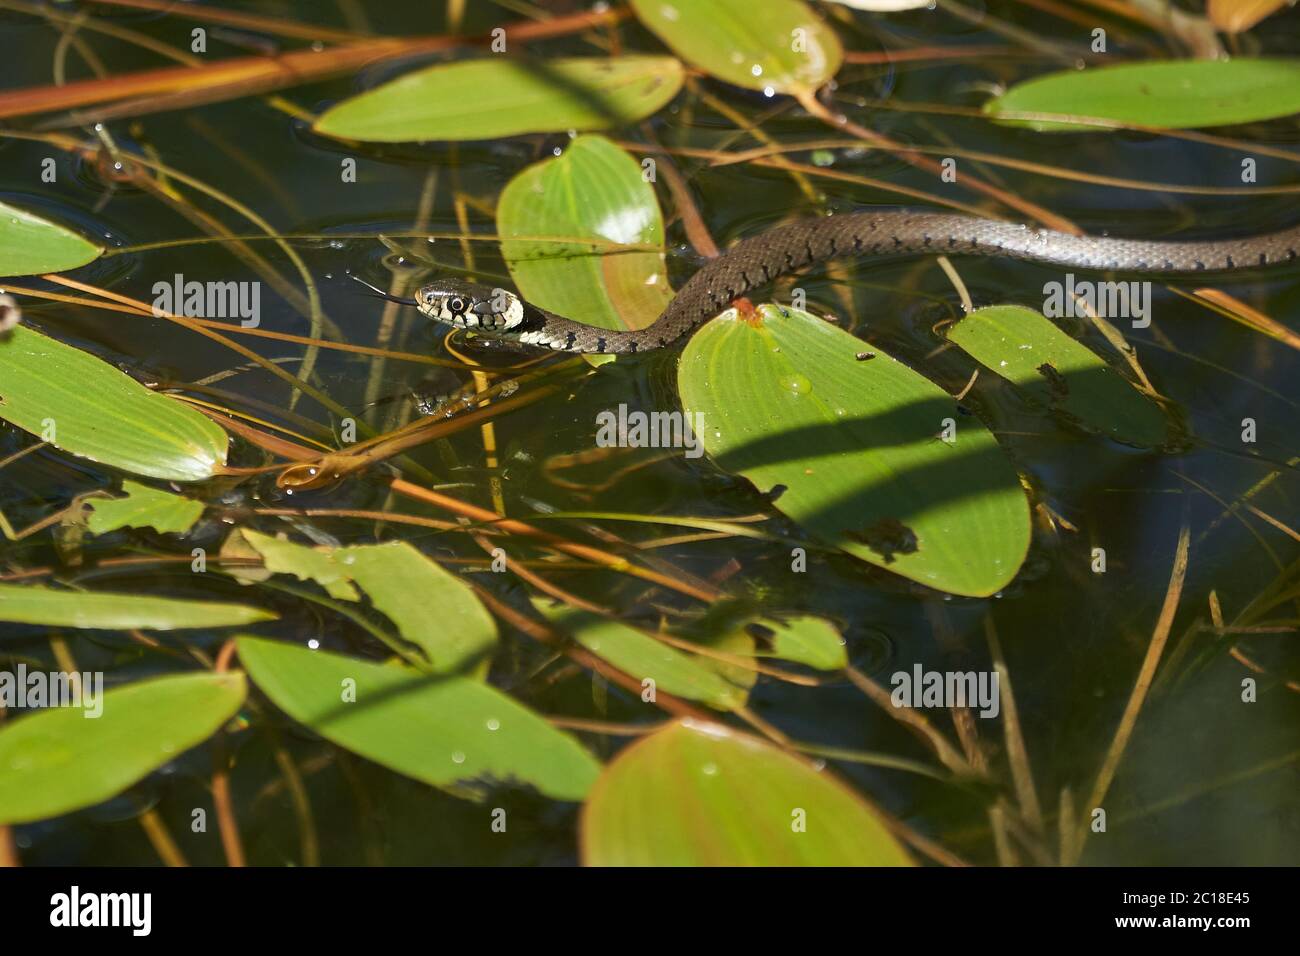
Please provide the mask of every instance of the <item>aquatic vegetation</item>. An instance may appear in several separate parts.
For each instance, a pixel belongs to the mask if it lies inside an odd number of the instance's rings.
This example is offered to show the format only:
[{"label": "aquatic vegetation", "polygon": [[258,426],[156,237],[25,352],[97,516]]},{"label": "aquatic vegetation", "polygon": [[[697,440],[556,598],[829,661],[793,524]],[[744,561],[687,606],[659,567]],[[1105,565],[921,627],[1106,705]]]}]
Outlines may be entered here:
[{"label": "aquatic vegetation", "polygon": [[[186,19],[189,48],[171,46],[155,24],[0,0],[15,18],[0,46],[37,44],[0,97],[0,292],[0,862],[63,863],[53,833],[111,818],[141,821],[98,842],[92,863],[580,862],[591,865],[849,865],[1295,862],[1284,835],[1294,806],[1297,587],[1295,250],[1276,239],[1256,259],[1246,238],[1295,227],[1296,39],[1218,5],[1165,22],[1106,11],[1096,31],[1064,31],[1053,4],[994,4],[978,31],[947,9],[874,11],[798,0],[643,0],[510,22],[495,5],[447,4],[447,29],[430,34],[426,5],[393,3],[373,35],[323,6],[296,4],[300,20],[143,0],[133,4]],[[736,265],[762,301],[716,288],[717,307],[680,343],[606,355],[606,337],[650,329],[701,266],[772,226],[899,204],[1000,221],[994,238],[856,236],[851,249],[793,248],[775,275],[765,261]],[[1209,241],[1189,280],[1142,261],[1130,296],[1102,259],[1034,256],[1053,234]],[[418,313],[422,288],[450,277],[506,297],[526,335],[487,335],[491,304],[445,293],[459,329]],[[539,309],[595,327],[600,348],[536,350]],[[1201,798],[1265,808],[1242,820]]]}]

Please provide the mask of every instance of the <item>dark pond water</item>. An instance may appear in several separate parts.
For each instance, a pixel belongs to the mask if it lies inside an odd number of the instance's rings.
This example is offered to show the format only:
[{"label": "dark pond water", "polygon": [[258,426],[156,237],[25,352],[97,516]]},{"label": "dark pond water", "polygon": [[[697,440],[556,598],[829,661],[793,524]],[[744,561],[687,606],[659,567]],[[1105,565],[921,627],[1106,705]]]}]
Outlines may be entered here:
[{"label": "dark pond water", "polygon": [[[1294,864],[1300,840],[1296,763],[1300,706],[1294,632],[1245,636],[1240,651],[1265,672],[1254,674],[1205,631],[1213,592],[1229,621],[1282,575],[1296,583],[1297,542],[1246,506],[1296,528],[1300,485],[1283,464],[1297,454],[1300,356],[1292,349],[1155,285],[1154,325],[1126,333],[1152,383],[1180,409],[1197,440],[1179,453],[1140,452],[1066,427],[985,374],[964,403],[991,427],[1034,491],[1035,536],[1021,575],[997,597],[971,600],[921,591],[853,559],[813,552],[807,574],[791,575],[787,547],[737,538],[667,545],[656,556],[702,579],[727,571],[726,588],[773,611],[818,613],[840,623],[853,663],[883,683],[897,670],[987,668],[986,621],[995,628],[1012,678],[1038,795],[1052,828],[1063,789],[1081,800],[1112,738],[1164,599],[1182,520],[1191,526],[1190,567],[1169,643],[1179,656],[1147,703],[1107,803],[1109,832],[1090,837],[1083,861],[1095,864]],[[260,97],[110,122],[113,138],[229,195],[288,236],[318,284],[326,312],[348,342],[376,345],[382,305],[357,294],[349,270],[382,286],[464,265],[457,240],[413,241],[421,258],[400,258],[370,235],[413,231],[422,192],[430,198],[426,232],[457,235],[456,201],[463,198],[471,232],[493,232],[491,211],[504,184],[523,167],[566,147],[567,135],[527,135],[497,142],[379,147],[325,141]],[[302,768],[323,863],[574,863],[576,808],[505,788],[491,798],[516,821],[507,841],[482,826],[484,806],[415,783],[330,747],[282,718],[249,718],[235,735],[234,800],[250,862],[277,865],[301,860],[299,820],[275,760],[281,745]],[[1130,132],[1054,137],[997,127],[978,118],[907,109],[907,103],[978,107],[992,87],[1058,66],[1040,57],[991,56],[970,60],[844,67],[834,98],[854,120],[906,143],[937,144],[1136,180],[1210,186],[1235,184],[1242,156],[1255,156],[1260,183],[1298,183],[1295,163],[1250,152],[1254,142],[1300,151],[1295,119],[1217,131],[1242,143],[1234,148]],[[607,489],[581,494],[548,481],[543,462],[592,448],[596,413],[624,402],[641,409],[673,408],[671,354],[628,363],[496,423],[507,512],[526,517],[538,503],[557,509],[736,517],[765,509],[755,489],[704,460],[671,459],[627,473]],[[262,279],[224,242],[155,243],[204,237],[204,229],[151,193],[107,181],[100,168],[44,143],[0,138],[0,198],[108,238],[114,254],[75,273],[78,279],[138,298],[178,272],[198,281]],[[849,263],[801,279],[811,301],[956,394],[972,368],[956,350],[934,355],[933,325],[960,313],[950,282],[933,262]],[[1156,237],[1241,235],[1300,222],[1296,196],[1196,196],[1081,184],[975,163],[978,174],[1095,232]],[[157,856],[135,819],[153,806],[193,863],[222,863],[219,840],[189,834],[189,808],[207,801],[211,754],[201,747],[106,805],[14,831],[24,863],[156,863]],[[47,532],[0,548],[0,575],[54,565],[58,581],[186,596],[239,597],[240,588],[174,563],[101,566],[103,558],[216,548],[229,526],[214,511],[189,541],[126,532],[68,547]],[[897,204],[897,196],[855,183],[815,178],[812,200],[782,171],[742,163],[715,169],[687,155],[677,161],[708,228],[721,245],[791,214]],[[79,307],[28,301],[26,319],[44,331],[92,350],[149,382],[195,383],[243,361],[173,325]],[[925,759],[919,743],[846,681],[808,689],[761,679],[751,695],[752,710],[799,741]],[[836,771],[913,827],[974,862],[997,862],[986,813],[991,795],[888,769],[835,761]],[[509,630],[492,680],[540,712],[613,721],[643,720],[642,705]],[[333,399],[382,430],[408,414],[411,389],[446,392],[468,380],[464,372],[324,351],[316,381]],[[44,450],[0,472],[0,509],[21,528],[88,490],[117,486],[112,473]],[[867,19],[841,33],[850,49],[1006,43],[999,35],[941,15]],[[258,5],[263,12],[396,34],[443,30],[437,3],[307,4]],[[6,88],[48,84],[60,34],[35,17],[0,7],[0,53]],[[78,662],[119,684],[184,666],[184,658],[146,648],[123,633],[81,631],[71,639]],[[331,427],[330,414],[305,398],[288,414],[285,385],[256,369],[216,381],[208,397],[302,429]],[[481,436],[471,429],[411,454],[450,494],[491,507]],[[648,125],[666,146],[737,149],[754,145],[698,96],[686,90]],[[986,259],[957,263],[975,303],[1041,304],[1041,287],[1060,271]],[[365,509],[394,505],[373,475],[288,500],[267,477],[230,488],[230,504]],[[384,649],[337,617],[285,597],[270,635],[380,658]],[[794,105],[700,79],[700,88],[785,142],[836,137]],[[690,610],[690,602],[615,575],[575,571],[563,585],[609,606]],[[1300,309],[1300,280],[1286,271],[1216,285],[1293,328]],[[828,168],[936,191],[934,177],[881,153],[833,149]],[[389,62],[355,76],[286,90],[285,98],[311,114],[406,67]],[[101,20],[187,47],[191,23],[147,13],[93,8]],[[411,310],[397,310],[389,348],[441,354],[440,337]],[[41,630],[0,625],[0,660],[53,661]],[[402,534],[436,557],[481,568],[482,554],[464,534]],[[114,73],[158,65],[156,58],[110,36],[81,34]],[[307,320],[263,282],[262,328],[308,335]],[[375,522],[304,518],[296,527],[345,542],[375,539]],[[1300,54],[1299,18],[1290,14],[1256,35],[1276,55]],[[679,285],[697,264],[680,221],[669,214],[670,271]],[[1037,34],[1060,32],[1060,22],[1021,4],[992,4],[999,16]],[[185,199],[242,237],[259,232],[246,219],[191,191]],[[523,583],[477,572],[474,577],[511,603],[526,599]],[[302,285],[283,251],[262,238],[251,245],[296,286]],[[1004,766],[1002,724],[976,721],[991,760]],[[579,35],[537,45],[546,54],[591,54],[594,48]],[[163,645],[217,650],[221,633],[186,632]],[[629,22],[619,30],[627,49],[659,50],[656,39]],[[506,275],[493,244],[475,243],[479,273]],[[488,28],[509,11],[471,3],[469,29]],[[253,338],[261,355],[296,361],[299,347]],[[594,486],[613,477],[619,463],[596,463],[581,472]],[[1134,57],[1151,41],[1118,28],[1115,42]],[[0,458],[29,444],[28,435],[0,430]],[[624,737],[583,735],[601,757],[616,752]],[[1241,679],[1258,678],[1259,702],[1241,702]],[[1258,443],[1243,447],[1241,420],[1258,421]],[[339,181],[344,157],[357,158],[357,183]],[[238,519],[271,532],[288,528],[271,517]],[[1092,548],[1105,547],[1107,573],[1090,572]],[[635,540],[658,532],[621,525],[608,528]],[[1283,605],[1269,617],[1294,627],[1295,607]],[[57,183],[41,182],[44,158],[55,159]],[[1106,352],[1099,333],[1077,326],[1087,344]],[[218,38],[210,57],[245,52]],[[633,127],[610,135],[638,142],[647,131]],[[71,77],[86,71],[74,49],[67,61]],[[65,132],[91,143],[89,130],[73,125]]]}]

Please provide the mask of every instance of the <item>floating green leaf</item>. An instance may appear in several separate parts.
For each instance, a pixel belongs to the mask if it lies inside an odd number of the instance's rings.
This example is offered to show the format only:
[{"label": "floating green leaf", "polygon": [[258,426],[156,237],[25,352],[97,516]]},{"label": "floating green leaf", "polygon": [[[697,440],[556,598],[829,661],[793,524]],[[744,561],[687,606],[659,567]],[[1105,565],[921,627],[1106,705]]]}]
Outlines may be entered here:
[{"label": "floating green leaf", "polygon": [[198,520],[205,508],[202,502],[152,488],[130,480],[124,480],[122,487],[126,497],[109,499],[98,498],[88,501],[90,513],[87,520],[88,530],[97,535],[126,527],[137,528],[151,527],[161,533],[183,533],[189,531]]},{"label": "floating green leaf", "polygon": [[767,618],[758,623],[771,632],[770,640],[771,647],[770,656],[802,664],[822,670],[840,670],[847,666],[848,660],[844,640],[832,624],[824,619],[810,616],[801,616],[785,621],[779,621]]},{"label": "floating green leaf", "polygon": [[239,656],[257,686],[291,717],[343,748],[407,776],[442,788],[474,781],[518,781],[556,799],[582,800],[600,771],[600,764],[572,737],[554,728],[543,718],[491,686],[466,677],[423,675],[400,666],[388,666],[257,638],[241,637],[238,642]]},{"label": "floating green leaf", "polygon": [[76,233],[23,210],[0,202],[0,276],[17,276],[60,272],[76,268],[92,261],[102,254],[103,248],[88,241]]},{"label": "floating green leaf", "polygon": [[276,615],[258,608],[232,603],[183,600],[132,594],[61,590],[42,586],[0,583],[0,621],[56,627],[119,630],[133,628],[152,630],[169,630],[243,625],[275,619]]},{"label": "floating green leaf", "polygon": [[754,637],[743,631],[722,631],[709,635],[691,633],[692,629],[687,626],[685,635],[675,635],[701,648],[696,657],[700,664],[715,671],[742,694],[741,704],[748,705],[748,695],[758,681],[758,670],[750,665],[756,655]]},{"label": "floating green leaf", "polygon": [[1076,341],[1037,311],[1012,304],[979,308],[949,328],[947,338],[993,372],[1045,404],[1121,442],[1142,447],[1155,447],[1166,441],[1167,429],[1165,417],[1159,407],[1084,345]]},{"label": "floating green leaf", "polygon": [[806,4],[797,0],[630,0],[637,17],[671,49],[694,66],[722,80],[745,88],[795,94],[817,89],[834,76],[842,63],[843,51],[837,36]]},{"label": "floating green leaf", "polygon": [[627,674],[641,681],[652,679],[657,689],[682,698],[701,701],[720,710],[730,710],[746,704],[746,691],[727,680],[718,670],[702,659],[668,645],[631,626],[593,614],[534,600],[534,605],[561,631],[581,645]]},{"label": "floating green leaf", "polygon": [[527,133],[603,129],[623,126],[651,115],[675,96],[685,76],[681,64],[672,57],[626,55],[615,58],[578,58],[540,59],[499,57],[433,66],[404,75],[375,89],[346,100],[325,112],[316,122],[315,131],[332,136],[366,141],[467,140],[493,139]]},{"label": "floating green leaf", "polygon": [[691,416],[702,415],[702,444],[722,468],[744,475],[764,493],[783,485],[774,505],[824,541],[907,578],[956,594],[986,596],[1010,582],[1027,553],[1030,531],[1028,504],[1017,474],[989,432],[978,420],[960,415],[952,396],[876,348],[872,361],[857,361],[867,344],[811,314],[762,305],[755,323],[740,320],[732,309],[708,323],[688,342],[678,369],[678,384],[684,406]]},{"label": "floating green leaf", "polygon": [[582,862],[595,866],[864,866],[911,865],[911,860],[876,812],[857,795],[828,774],[764,741],[717,724],[701,724],[686,719],[631,744],[609,764],[591,792],[581,817]]},{"label": "floating green leaf", "polygon": [[336,552],[335,559],[346,568],[351,578],[366,594],[376,608],[396,624],[402,637],[422,648],[437,673],[453,672],[484,661],[496,648],[498,637],[495,621],[463,580],[448,572],[407,542],[393,542],[384,544],[349,547]]},{"label": "floating green leaf", "polygon": [[224,465],[228,441],[225,431],[205,416],[171,397],[153,392],[105,361],[21,325],[0,341],[0,417],[46,441],[65,452],[135,474],[173,481],[195,481],[209,478]]},{"label": "floating green leaf", "polygon": [[1289,116],[1300,111],[1300,60],[1235,58],[1230,60],[1197,60],[1134,63],[1055,73],[1021,83],[985,104],[984,111],[1009,123],[1046,131],[1080,131],[1100,128],[1077,123],[1015,117],[1027,113],[1065,115],[1127,124],[1171,129],[1221,126]]},{"label": "floating green leaf", "polygon": [[[646,182],[637,160],[601,136],[583,136],[573,141],[562,156],[532,165],[514,177],[502,192],[497,210],[498,232],[503,238],[502,251],[518,290],[531,302],[562,315],[579,316],[584,323],[608,329],[639,329],[652,324],[673,297],[664,266],[662,218],[653,187]],[[520,241],[520,237],[544,237],[551,241]]]},{"label": "floating green leaf", "polygon": [[[240,536],[262,559],[266,570],[275,573],[291,574],[301,580],[314,581],[336,599],[354,601],[360,600],[360,595],[350,582],[348,569],[335,560],[335,550],[328,548],[314,548],[247,529],[238,529],[231,536]],[[245,573],[248,569],[234,569],[236,574]],[[258,579],[264,579],[264,572]]]},{"label": "floating green leaf", "polygon": [[[238,711],[246,696],[246,682],[242,672],[185,674],[140,681],[105,693],[97,700],[82,696],[82,707],[53,707],[0,724],[0,824],[24,823],[53,817],[107,800],[210,736]],[[99,717],[89,715],[102,708]]]},{"label": "floating green leaf", "polygon": [[487,659],[496,648],[498,637],[495,621],[463,580],[451,574],[406,541],[332,549],[308,547],[244,529],[243,538],[262,556],[267,570],[317,582],[338,600],[359,601],[361,597],[354,584],[368,595],[373,606],[393,622],[403,638],[421,648],[437,673],[459,671]]}]

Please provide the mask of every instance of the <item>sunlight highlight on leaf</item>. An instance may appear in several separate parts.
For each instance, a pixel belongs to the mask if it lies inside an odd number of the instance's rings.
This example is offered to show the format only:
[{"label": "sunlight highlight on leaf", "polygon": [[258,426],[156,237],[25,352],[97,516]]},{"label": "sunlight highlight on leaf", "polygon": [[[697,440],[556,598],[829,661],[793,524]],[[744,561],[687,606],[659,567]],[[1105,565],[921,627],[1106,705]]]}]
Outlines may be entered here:
[{"label": "sunlight highlight on leaf", "polygon": [[[665,267],[663,222],[654,189],[643,174],[647,167],[600,135],[575,138],[561,156],[532,165],[515,176],[503,190],[497,210],[498,232],[503,236],[502,251],[518,290],[537,306],[605,329],[638,329],[650,325],[673,298]],[[526,237],[574,238],[574,242],[526,241]],[[608,251],[609,241],[634,247],[639,251]],[[598,249],[582,243],[583,238],[602,241]]]},{"label": "sunlight highlight on leaf", "polygon": [[[505,238],[501,249],[519,292],[537,306],[603,329],[641,329],[655,321],[673,297],[663,259],[663,220],[654,191],[637,160],[603,137],[577,137],[561,156],[529,166],[507,183],[497,207],[497,230]],[[573,238],[573,242],[525,241],[524,237]],[[609,242],[635,247],[638,251],[609,250]],[[582,244],[582,238],[599,240],[599,247]]]}]

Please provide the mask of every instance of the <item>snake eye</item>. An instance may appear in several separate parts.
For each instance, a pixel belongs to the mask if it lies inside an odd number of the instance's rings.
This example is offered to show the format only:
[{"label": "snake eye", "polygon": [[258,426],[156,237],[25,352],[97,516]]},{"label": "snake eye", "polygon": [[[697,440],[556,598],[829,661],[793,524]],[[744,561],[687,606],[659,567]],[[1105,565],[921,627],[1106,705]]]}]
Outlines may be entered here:
[{"label": "snake eye", "polygon": [[453,313],[458,315],[464,313],[467,307],[466,301],[462,297],[456,296],[448,300],[447,306]]}]

